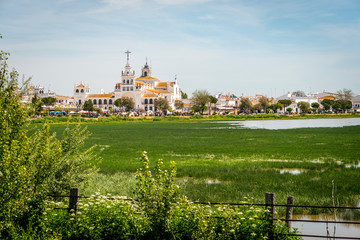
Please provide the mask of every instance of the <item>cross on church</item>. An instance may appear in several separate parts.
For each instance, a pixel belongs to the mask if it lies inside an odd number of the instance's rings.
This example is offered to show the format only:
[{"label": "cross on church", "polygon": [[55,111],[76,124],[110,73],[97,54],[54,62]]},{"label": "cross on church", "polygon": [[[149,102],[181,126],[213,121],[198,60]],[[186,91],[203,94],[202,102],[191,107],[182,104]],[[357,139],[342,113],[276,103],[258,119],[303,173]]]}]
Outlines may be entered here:
[{"label": "cross on church", "polygon": [[128,49],[125,53],[127,54],[127,62],[129,62],[129,54],[131,53]]}]

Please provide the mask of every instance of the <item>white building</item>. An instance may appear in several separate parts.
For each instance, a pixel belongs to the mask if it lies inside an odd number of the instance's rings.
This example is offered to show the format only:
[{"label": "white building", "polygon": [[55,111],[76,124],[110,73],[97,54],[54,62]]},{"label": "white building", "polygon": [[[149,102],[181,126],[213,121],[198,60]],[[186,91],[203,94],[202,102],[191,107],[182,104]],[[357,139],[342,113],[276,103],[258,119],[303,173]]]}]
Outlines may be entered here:
[{"label": "white building", "polygon": [[174,109],[175,100],[181,100],[181,92],[176,77],[174,81],[170,82],[162,82],[157,78],[152,76],[152,70],[146,62],[141,71],[141,76],[136,79],[135,72],[129,64],[129,51],[127,51],[127,62],[121,76],[121,81],[115,84],[114,92],[107,94],[90,94],[90,87],[83,84],[78,85],[74,87],[74,100],[79,108],[83,105],[85,101],[90,100],[93,102],[94,106],[107,111],[110,107],[114,109],[114,104],[115,100],[124,97],[129,97],[133,99],[135,103],[135,110],[156,111],[154,104],[156,98],[164,98],[168,100],[170,107]]},{"label": "white building", "polygon": [[[295,113],[299,113],[300,111],[300,110],[297,105],[300,102],[306,102],[310,104],[310,107],[313,102],[320,103],[319,100],[319,98],[313,95],[309,95],[302,97],[296,96],[296,95],[289,92],[289,93],[276,98],[276,102],[280,100],[287,99],[292,101],[292,103],[291,105],[286,107],[287,108],[292,108],[292,112]],[[281,111],[286,112],[286,108]]]},{"label": "white building", "polygon": [[360,112],[360,95],[355,95],[357,96],[352,97],[351,102],[352,100],[352,109],[356,112]]}]

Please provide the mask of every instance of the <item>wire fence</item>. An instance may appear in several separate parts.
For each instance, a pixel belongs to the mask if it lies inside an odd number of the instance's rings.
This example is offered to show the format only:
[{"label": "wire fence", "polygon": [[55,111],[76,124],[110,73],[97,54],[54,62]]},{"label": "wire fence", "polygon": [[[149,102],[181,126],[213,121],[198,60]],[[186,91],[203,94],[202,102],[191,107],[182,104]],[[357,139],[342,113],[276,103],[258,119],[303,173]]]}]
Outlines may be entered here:
[{"label": "wire fence", "polygon": [[[315,223],[332,224],[343,224],[360,225],[360,221],[347,221],[327,220],[316,220],[294,219],[292,218],[293,208],[308,208],[327,209],[331,209],[335,210],[339,209],[344,210],[359,210],[360,212],[360,207],[332,206],[301,205],[294,205],[294,197],[288,197],[287,204],[275,204],[275,193],[265,193],[265,204],[259,203],[239,203],[217,202],[203,202],[195,201],[194,204],[209,205],[218,205],[241,206],[254,206],[263,207],[269,211],[269,215],[273,221],[282,221],[286,223],[289,228],[291,228],[293,222]],[[96,197],[82,196],[78,193],[81,191],[77,188],[72,188],[70,191],[70,195],[49,195],[49,197],[60,198],[69,198],[69,203],[68,208],[53,208],[58,209],[67,210],[70,212],[76,212],[78,209],[79,198],[80,199],[98,198]],[[305,234],[281,234],[283,235],[303,237],[317,239],[345,239],[360,240],[360,237],[342,236],[319,235]],[[286,207],[286,218],[275,218],[275,207]],[[136,202],[138,201],[136,199],[128,198],[102,197],[102,199],[115,200],[120,200]]]}]

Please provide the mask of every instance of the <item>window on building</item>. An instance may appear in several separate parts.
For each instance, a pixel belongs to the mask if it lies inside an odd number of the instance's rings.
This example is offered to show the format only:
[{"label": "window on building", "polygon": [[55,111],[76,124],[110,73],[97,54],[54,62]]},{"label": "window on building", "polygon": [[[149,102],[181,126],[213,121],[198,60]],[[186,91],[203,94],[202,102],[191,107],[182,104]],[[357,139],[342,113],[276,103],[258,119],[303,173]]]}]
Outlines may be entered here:
[{"label": "window on building", "polygon": [[76,89],[76,93],[79,93],[79,89]]},{"label": "window on building", "polygon": [[82,104],[81,101],[82,100],[79,100],[79,104]]},{"label": "window on building", "polygon": [[107,104],[107,100],[105,98],[104,103],[105,104]]},{"label": "window on building", "polygon": [[145,111],[149,110],[148,109],[148,107],[145,107]]},{"label": "window on building", "polygon": [[130,90],[133,91],[133,87],[131,87]]},{"label": "window on building", "polygon": [[97,100],[95,98],[93,101],[93,104],[97,104]]},{"label": "window on building", "polygon": [[127,88],[123,87],[123,91],[127,90],[125,89]]},{"label": "window on building", "polygon": [[145,104],[148,104],[148,99],[145,99]]},{"label": "window on building", "polygon": [[110,99],[109,102],[109,104],[112,104],[112,99]]},{"label": "window on building", "polygon": [[127,84],[129,84],[129,80],[127,80]]},{"label": "window on building", "polygon": [[133,84],[133,79],[131,79],[131,84]]},{"label": "window on building", "polygon": [[125,83],[125,78],[123,81],[124,85]]},{"label": "window on building", "polygon": [[84,89],[81,89],[81,93],[85,92],[84,91]]},{"label": "window on building", "polygon": [[146,77],[147,76],[147,72],[144,72],[144,76]]},{"label": "window on building", "polygon": [[129,91],[129,87],[127,87],[127,91]]},{"label": "window on building", "polygon": [[150,104],[153,104],[153,99],[150,99]]},{"label": "window on building", "polygon": [[153,107],[151,105],[150,108],[151,112],[153,109]]}]

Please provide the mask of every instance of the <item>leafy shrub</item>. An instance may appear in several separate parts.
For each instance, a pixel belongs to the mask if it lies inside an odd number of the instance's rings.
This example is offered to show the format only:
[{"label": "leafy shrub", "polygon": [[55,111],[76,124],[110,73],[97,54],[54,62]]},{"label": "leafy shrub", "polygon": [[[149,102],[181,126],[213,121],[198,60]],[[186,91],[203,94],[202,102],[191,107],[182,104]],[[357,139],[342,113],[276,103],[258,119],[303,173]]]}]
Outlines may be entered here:
[{"label": "leafy shrub", "polygon": [[148,218],[151,223],[151,231],[147,232],[150,239],[169,239],[171,235],[169,223],[171,218],[170,212],[174,205],[178,200],[179,190],[178,186],[174,184],[174,180],[176,173],[175,163],[171,162],[170,171],[163,170],[163,162],[159,159],[153,175],[150,169],[149,159],[144,151],[141,158],[142,164],[142,168],[138,169],[136,177],[137,179],[137,188],[136,193],[140,208]]},{"label": "leafy shrub", "polygon": [[130,201],[124,197],[93,195],[88,199],[80,199],[79,210],[75,213],[57,209],[67,207],[64,203],[49,202],[48,206],[43,216],[43,222],[49,238],[53,236],[64,239],[215,239],[266,239],[272,236],[276,239],[300,239],[294,236],[284,235],[293,233],[282,223],[271,224],[266,211],[252,206],[239,206],[200,204],[193,203],[186,198],[179,195],[179,189],[174,180],[176,172],[175,164],[171,162],[169,170],[165,170],[162,161],[158,160],[156,167],[152,169],[145,152],[141,156],[142,167],[137,172],[137,185],[136,189],[137,201]]},{"label": "leafy shrub", "polygon": [[97,194],[92,196],[88,199],[81,199],[79,205],[79,209],[76,213],[73,211],[69,213],[63,210],[56,210],[56,208],[66,208],[65,204],[61,203],[49,202],[49,208],[44,213],[43,221],[50,236],[54,235],[64,239],[141,239],[148,225],[147,220],[144,216],[138,214],[135,205],[121,197],[103,196]]}]

